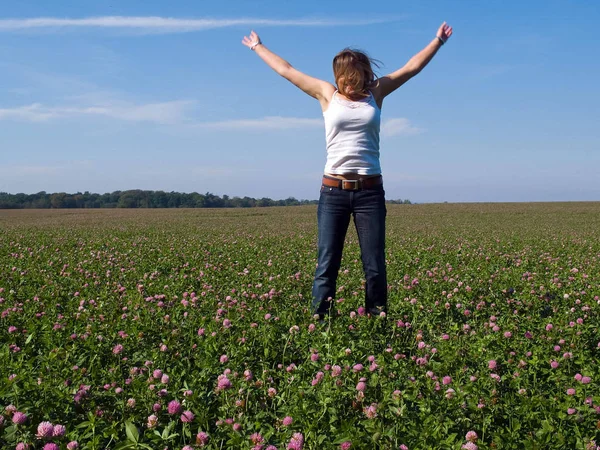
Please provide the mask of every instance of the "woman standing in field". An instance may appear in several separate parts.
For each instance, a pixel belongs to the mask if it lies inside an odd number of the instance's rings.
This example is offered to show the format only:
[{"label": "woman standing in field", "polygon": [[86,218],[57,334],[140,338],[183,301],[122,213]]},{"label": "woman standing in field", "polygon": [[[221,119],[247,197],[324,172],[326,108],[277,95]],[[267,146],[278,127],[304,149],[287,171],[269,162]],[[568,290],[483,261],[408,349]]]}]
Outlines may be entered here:
[{"label": "woman standing in field", "polygon": [[435,37],[425,48],[415,55],[401,68],[383,77],[375,78],[371,59],[363,52],[346,48],[333,58],[333,72],[336,85],[304,74],[265,47],[255,32],[243,38],[242,43],[254,51],[274,70],[320,103],[325,123],[327,156],[318,208],[318,262],[313,285],[313,312],[322,318],[329,313],[331,301],[336,294],[336,282],[341,262],[343,246],[351,215],[353,215],[361,250],[361,256],[366,279],[365,308],[370,315],[377,315],[387,311],[387,285],[385,259],[385,223],[386,209],[379,157],[380,114],[384,98],[400,87],[423,69],[452,34],[452,28],[444,22],[439,28]]}]

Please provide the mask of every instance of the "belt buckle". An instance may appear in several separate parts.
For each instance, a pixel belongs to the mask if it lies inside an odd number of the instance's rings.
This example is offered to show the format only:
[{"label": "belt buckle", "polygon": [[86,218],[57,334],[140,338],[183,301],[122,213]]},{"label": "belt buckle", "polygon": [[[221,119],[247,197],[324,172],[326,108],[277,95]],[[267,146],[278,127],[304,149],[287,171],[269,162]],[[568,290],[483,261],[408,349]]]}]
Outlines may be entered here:
[{"label": "belt buckle", "polygon": [[[350,190],[354,191],[359,190],[359,184],[360,180],[342,180],[342,189],[345,190]],[[353,187],[346,187],[346,183],[352,184],[353,183],[354,184]]]}]

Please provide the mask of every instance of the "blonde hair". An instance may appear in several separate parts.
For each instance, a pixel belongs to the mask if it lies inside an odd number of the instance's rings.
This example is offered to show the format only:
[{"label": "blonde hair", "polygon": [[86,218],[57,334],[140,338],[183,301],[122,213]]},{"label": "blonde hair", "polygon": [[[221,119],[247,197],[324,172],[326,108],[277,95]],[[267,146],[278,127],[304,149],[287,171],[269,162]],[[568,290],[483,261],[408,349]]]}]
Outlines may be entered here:
[{"label": "blonde hair", "polygon": [[333,60],[333,69],[335,81],[338,87],[338,91],[346,97],[359,97],[363,98],[369,96],[368,90],[375,84],[376,79],[376,75],[373,70],[372,66],[379,68],[379,61],[372,59],[363,51],[350,48],[345,48],[336,55]]}]

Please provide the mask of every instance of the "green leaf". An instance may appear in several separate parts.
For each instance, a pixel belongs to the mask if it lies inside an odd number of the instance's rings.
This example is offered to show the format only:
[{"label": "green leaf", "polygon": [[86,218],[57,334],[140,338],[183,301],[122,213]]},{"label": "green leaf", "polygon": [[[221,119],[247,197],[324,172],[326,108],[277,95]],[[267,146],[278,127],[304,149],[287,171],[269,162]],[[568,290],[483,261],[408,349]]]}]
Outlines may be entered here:
[{"label": "green leaf", "polygon": [[456,433],[452,433],[446,438],[444,442],[448,444],[453,444],[457,435]]},{"label": "green leaf", "polygon": [[127,422],[126,423],[126,433],[129,440],[137,444],[137,443],[139,439],[139,434],[137,429],[133,423],[129,421]]},{"label": "green leaf", "polygon": [[513,432],[519,431],[517,430],[521,429],[521,424],[515,419],[513,419],[512,428],[511,432],[512,431]]},{"label": "green leaf", "polygon": [[115,447],[115,450],[121,450],[134,449],[136,448],[136,444],[131,443],[126,441],[119,444]]},{"label": "green leaf", "polygon": [[6,428],[4,433],[6,437],[9,441],[12,441],[16,439],[16,435],[17,429],[16,425],[11,425]]}]

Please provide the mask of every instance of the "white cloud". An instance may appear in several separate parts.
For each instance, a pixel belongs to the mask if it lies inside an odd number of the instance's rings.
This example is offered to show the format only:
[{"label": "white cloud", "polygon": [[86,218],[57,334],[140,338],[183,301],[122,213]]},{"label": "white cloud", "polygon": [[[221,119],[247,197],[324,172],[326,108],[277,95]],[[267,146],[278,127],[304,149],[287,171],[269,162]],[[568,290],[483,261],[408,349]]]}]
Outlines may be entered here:
[{"label": "white cloud", "polygon": [[[193,126],[209,129],[246,129],[277,130],[307,128],[323,128],[324,124],[323,119],[316,119],[289,117],[273,116],[268,116],[263,118],[251,119],[245,119],[198,123]],[[381,126],[381,131],[382,135],[387,137],[401,135],[413,135],[422,133],[424,129],[416,127],[407,118],[392,118],[384,121]]]},{"label": "white cloud", "polygon": [[324,126],[322,119],[297,118],[293,117],[269,116],[263,118],[251,119],[228,120],[222,121],[197,123],[195,126],[202,128],[213,129],[268,129],[273,130],[305,128],[315,128]]},{"label": "white cloud", "polygon": [[148,32],[170,33],[200,31],[210,29],[237,26],[296,26],[300,27],[349,26],[368,25],[397,21],[402,16],[396,16],[384,18],[362,19],[328,19],[318,18],[284,19],[243,18],[216,19],[212,18],[184,19],[165,17],[106,16],[100,17],[78,18],[64,18],[48,17],[17,19],[0,19],[0,31],[9,31],[56,28],[86,28],[131,29]]},{"label": "white cloud", "polygon": [[381,130],[382,136],[388,137],[400,135],[413,135],[422,133],[425,130],[415,126],[411,124],[409,120],[405,118],[393,118],[387,120],[382,123]]},{"label": "white cloud", "polygon": [[42,122],[57,117],[56,112],[48,109],[37,103],[30,105],[6,109],[0,108],[0,120],[7,119],[20,120],[34,122]]},{"label": "white cloud", "polygon": [[[121,101],[114,101],[110,103],[90,106],[57,106],[51,107],[36,103],[20,107],[0,109],[0,120],[13,120],[37,123],[46,121],[82,117],[104,117],[131,122],[147,122],[164,125],[183,125],[191,128],[209,130],[264,130],[324,129],[324,123],[322,118],[306,118],[273,116],[251,119],[239,119],[208,122],[197,122],[187,113],[196,102],[190,101],[175,101],[137,105]],[[425,131],[415,126],[407,118],[392,118],[382,122],[381,133],[383,137],[414,135]]]},{"label": "white cloud", "polygon": [[122,102],[117,102],[105,105],[98,105],[82,107],[68,106],[49,107],[38,103],[12,108],[0,109],[0,120],[14,120],[32,122],[45,122],[51,120],[87,116],[102,116],[124,121],[147,122],[170,125],[180,124],[203,129],[245,129],[278,130],[305,128],[316,128],[323,127],[323,119],[317,119],[271,116],[254,119],[245,119],[210,122],[195,122],[187,114],[189,107],[195,103],[191,101],[172,101],[161,103],[154,103],[138,105]]},{"label": "white cloud", "polygon": [[154,103],[138,105],[122,102],[98,106],[78,107],[63,106],[57,107],[49,107],[37,103],[30,105],[5,109],[0,108],[0,120],[6,119],[33,122],[43,122],[55,119],[83,116],[102,116],[126,121],[141,122],[151,122],[161,124],[171,124],[184,122],[186,118],[186,112],[193,102],[189,101],[170,101],[172,102]]},{"label": "white cloud", "polygon": [[145,177],[160,178],[171,177],[175,179],[179,177],[185,178],[201,176],[216,177],[227,177],[236,176],[242,173],[252,173],[258,170],[250,167],[239,167],[230,165],[226,166],[217,166],[205,165],[197,166],[188,164],[182,165],[168,165],[162,164],[158,166],[137,167],[135,172],[139,176]]},{"label": "white cloud", "polygon": [[170,124],[179,123],[185,120],[187,109],[194,103],[190,101],[170,101],[172,102],[155,103],[139,105],[133,105],[129,104],[119,105],[97,106],[85,108],[79,108],[65,109],[66,114],[82,114],[99,115],[127,121],[146,122],[152,122],[162,124]]}]

